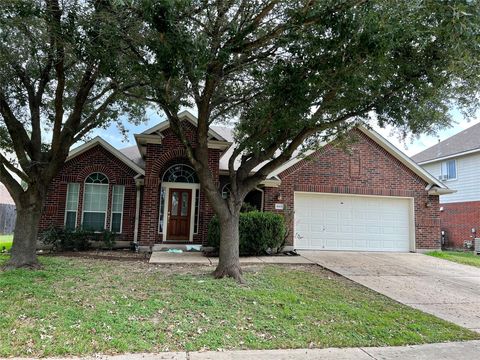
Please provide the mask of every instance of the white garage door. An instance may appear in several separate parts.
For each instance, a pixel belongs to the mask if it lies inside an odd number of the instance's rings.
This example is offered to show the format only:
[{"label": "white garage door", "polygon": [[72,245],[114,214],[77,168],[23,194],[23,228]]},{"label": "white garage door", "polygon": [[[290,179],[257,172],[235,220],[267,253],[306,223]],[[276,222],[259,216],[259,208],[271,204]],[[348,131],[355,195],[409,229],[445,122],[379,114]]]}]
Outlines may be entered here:
[{"label": "white garage door", "polygon": [[335,194],[301,193],[295,192],[295,233],[294,248],[299,249],[371,251],[410,251],[411,212],[410,208],[411,200],[402,198],[358,196],[339,195]]}]

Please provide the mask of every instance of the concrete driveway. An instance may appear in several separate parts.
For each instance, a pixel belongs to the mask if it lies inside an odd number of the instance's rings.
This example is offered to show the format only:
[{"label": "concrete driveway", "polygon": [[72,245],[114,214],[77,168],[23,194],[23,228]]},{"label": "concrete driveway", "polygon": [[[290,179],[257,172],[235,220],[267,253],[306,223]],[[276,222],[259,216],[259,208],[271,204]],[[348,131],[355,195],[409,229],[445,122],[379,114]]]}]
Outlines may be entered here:
[{"label": "concrete driveway", "polygon": [[460,264],[416,253],[378,253],[311,251],[299,251],[302,256],[330,270],[400,302],[472,330],[480,332],[480,268]]}]

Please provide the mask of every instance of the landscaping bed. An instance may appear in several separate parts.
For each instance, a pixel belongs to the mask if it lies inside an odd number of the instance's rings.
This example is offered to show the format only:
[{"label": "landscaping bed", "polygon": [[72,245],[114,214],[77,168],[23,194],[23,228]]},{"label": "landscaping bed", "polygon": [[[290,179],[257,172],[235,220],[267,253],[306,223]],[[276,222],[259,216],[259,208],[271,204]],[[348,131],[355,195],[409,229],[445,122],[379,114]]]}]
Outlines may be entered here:
[{"label": "landscaping bed", "polygon": [[[179,350],[256,349],[400,345],[478,339],[480,335],[398,303],[317,266],[244,266],[247,285],[241,286],[229,279],[215,280],[208,275],[214,268],[197,266],[153,266],[144,262],[110,261],[92,259],[41,256],[44,270],[35,271],[19,270],[0,273],[0,356],[54,356],[102,353],[151,352]],[[0,254],[0,264],[8,259]]]},{"label": "landscaping bed", "polygon": [[471,251],[467,252],[461,251],[433,251],[426,253],[427,255],[447,260],[467,265],[475,266],[480,268],[480,256],[475,254]]}]

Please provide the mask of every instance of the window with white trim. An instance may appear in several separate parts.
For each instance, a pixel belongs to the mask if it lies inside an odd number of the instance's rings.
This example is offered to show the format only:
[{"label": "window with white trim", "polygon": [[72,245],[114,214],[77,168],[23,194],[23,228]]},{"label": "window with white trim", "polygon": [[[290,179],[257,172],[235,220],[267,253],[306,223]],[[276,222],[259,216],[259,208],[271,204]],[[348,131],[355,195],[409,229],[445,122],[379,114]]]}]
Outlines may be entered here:
[{"label": "window with white trim", "polygon": [[182,164],[175,164],[168,168],[165,172],[162,178],[162,182],[167,182],[188,183],[199,183],[199,180],[194,169],[188,165]]},{"label": "window with white trim", "polygon": [[65,222],[64,224],[66,229],[70,230],[74,230],[76,228],[78,208],[78,204],[80,184],[78,183],[68,183],[67,186],[66,202],[65,213]]},{"label": "window with white trim", "polygon": [[106,226],[106,217],[108,206],[108,200],[109,182],[107,177],[101,173],[92,173],[85,181],[84,187],[83,218],[82,225],[84,229],[92,231],[103,231]]},{"label": "window with white trim", "polygon": [[115,233],[122,233],[123,215],[124,199],[125,187],[122,185],[114,185],[112,188],[112,203],[111,226],[111,231]]},{"label": "window with white trim", "polygon": [[200,191],[201,190],[197,189],[195,191],[195,202],[194,221],[194,234],[198,234],[199,223],[199,219],[200,201]]},{"label": "window with white trim", "polygon": [[228,199],[230,197],[231,187],[230,183],[226,183],[222,188],[221,194],[223,199]]},{"label": "window with white trim", "polygon": [[448,160],[441,163],[441,175],[440,179],[443,180],[452,180],[457,178],[456,161],[455,159],[451,160]]},{"label": "window with white trim", "polygon": [[166,189],[163,187],[161,187],[160,192],[160,196],[159,215],[159,227],[158,232],[163,234],[164,222],[165,205]]}]

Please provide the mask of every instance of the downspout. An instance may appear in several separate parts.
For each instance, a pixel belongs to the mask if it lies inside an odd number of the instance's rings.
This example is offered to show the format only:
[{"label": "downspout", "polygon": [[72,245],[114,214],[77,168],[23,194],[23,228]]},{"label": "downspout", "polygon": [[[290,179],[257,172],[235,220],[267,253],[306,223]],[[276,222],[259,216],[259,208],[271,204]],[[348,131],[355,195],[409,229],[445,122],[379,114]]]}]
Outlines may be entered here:
[{"label": "downspout", "polygon": [[144,179],[136,178],[135,177],[136,191],[136,200],[135,217],[134,232],[134,236],[133,243],[134,241],[135,250],[138,251],[138,235],[139,225],[140,211],[141,191],[141,187],[144,183]]}]

